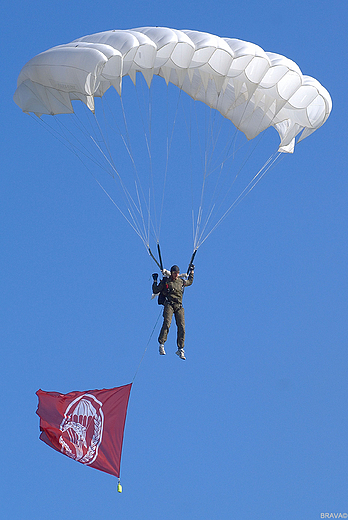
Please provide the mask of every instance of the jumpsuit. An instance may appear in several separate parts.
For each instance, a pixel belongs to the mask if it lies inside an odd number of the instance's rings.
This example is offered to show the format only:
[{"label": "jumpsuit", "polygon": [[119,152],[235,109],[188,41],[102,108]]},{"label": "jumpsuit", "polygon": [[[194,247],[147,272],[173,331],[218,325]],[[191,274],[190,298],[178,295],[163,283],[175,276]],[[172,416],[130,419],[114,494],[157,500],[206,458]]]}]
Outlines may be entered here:
[{"label": "jumpsuit", "polygon": [[184,308],[182,307],[183,291],[184,287],[192,285],[194,276],[193,271],[191,271],[188,280],[184,281],[180,277],[173,281],[172,277],[162,279],[159,284],[155,280],[152,286],[152,290],[154,294],[162,293],[165,297],[163,316],[163,324],[158,339],[158,343],[163,344],[166,342],[173,315],[174,314],[177,327],[177,345],[178,349],[184,349],[185,333],[185,325]]}]

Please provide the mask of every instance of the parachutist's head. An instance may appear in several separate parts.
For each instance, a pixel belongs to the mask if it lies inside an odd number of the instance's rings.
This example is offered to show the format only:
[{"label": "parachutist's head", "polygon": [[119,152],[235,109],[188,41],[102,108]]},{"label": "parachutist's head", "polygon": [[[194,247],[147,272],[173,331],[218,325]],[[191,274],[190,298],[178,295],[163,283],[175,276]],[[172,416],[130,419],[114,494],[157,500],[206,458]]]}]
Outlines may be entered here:
[{"label": "parachutist's head", "polygon": [[178,266],[177,265],[173,265],[171,268],[171,277],[175,280],[178,276],[180,272],[180,270]]}]

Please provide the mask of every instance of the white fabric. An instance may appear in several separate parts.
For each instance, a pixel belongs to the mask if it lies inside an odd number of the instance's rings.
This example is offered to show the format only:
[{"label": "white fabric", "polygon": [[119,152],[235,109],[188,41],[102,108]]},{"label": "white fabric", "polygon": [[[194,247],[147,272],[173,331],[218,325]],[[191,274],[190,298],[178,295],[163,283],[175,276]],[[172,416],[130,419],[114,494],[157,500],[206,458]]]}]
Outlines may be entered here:
[{"label": "white fabric", "polygon": [[203,32],[154,27],[109,31],[83,37],[70,43],[52,48],[32,58],[23,68],[19,76],[14,99],[24,112],[32,112],[38,115],[74,112],[71,100],[81,100],[94,111],[94,96],[102,97],[110,86],[114,86],[121,95],[122,77],[128,74],[135,83],[137,72],[142,72],[149,87],[154,73],[181,88],[195,100],[199,100],[218,111],[251,139],[270,126],[277,130],[281,139],[279,152],[293,152],[295,143],[295,137],[302,132],[301,141],[321,126],[329,116],[332,106],[330,95],[318,81],[302,74],[298,66],[292,61],[280,55],[266,52],[256,45],[236,39],[223,38]]}]

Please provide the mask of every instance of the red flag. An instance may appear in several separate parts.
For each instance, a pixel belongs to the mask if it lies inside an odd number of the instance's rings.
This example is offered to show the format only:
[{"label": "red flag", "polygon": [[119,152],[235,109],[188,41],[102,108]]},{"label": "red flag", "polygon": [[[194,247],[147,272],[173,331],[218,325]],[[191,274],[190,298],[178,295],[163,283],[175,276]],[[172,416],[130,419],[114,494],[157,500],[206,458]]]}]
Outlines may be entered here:
[{"label": "red flag", "polygon": [[56,450],[79,462],[119,477],[122,446],[125,422],[129,397],[132,383],[118,388],[80,392],[76,391],[65,394],[54,392],[37,391],[39,402],[37,412],[40,418],[40,439]]}]

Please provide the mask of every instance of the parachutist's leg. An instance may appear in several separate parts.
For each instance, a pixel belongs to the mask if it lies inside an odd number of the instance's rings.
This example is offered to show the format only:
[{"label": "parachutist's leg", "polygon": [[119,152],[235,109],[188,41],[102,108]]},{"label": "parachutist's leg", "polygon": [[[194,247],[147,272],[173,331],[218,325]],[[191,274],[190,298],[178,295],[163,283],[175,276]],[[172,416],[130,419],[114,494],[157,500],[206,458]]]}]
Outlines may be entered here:
[{"label": "parachutist's leg", "polygon": [[172,307],[169,303],[164,306],[163,316],[164,320],[163,319],[163,323],[158,339],[159,344],[163,344],[166,342],[168,334],[172,319],[173,313],[174,312]]},{"label": "parachutist's leg", "polygon": [[182,307],[175,312],[175,317],[177,328],[177,343],[178,349],[184,349],[185,333],[185,325],[184,308]]}]

